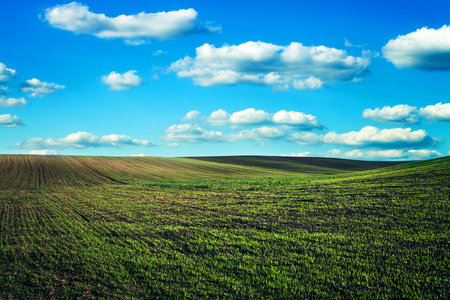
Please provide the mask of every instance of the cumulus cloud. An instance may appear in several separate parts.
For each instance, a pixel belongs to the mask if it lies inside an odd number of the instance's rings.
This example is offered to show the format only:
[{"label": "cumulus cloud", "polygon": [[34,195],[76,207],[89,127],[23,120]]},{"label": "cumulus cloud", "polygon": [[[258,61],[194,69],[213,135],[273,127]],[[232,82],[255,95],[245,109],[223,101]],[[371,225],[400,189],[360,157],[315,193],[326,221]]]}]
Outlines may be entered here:
[{"label": "cumulus cloud", "polygon": [[206,122],[214,126],[223,125],[238,125],[259,124],[264,123],[270,120],[270,114],[269,114],[262,110],[256,110],[253,108],[249,108],[244,110],[236,112],[230,115],[226,111],[222,109],[212,112],[210,116],[206,118]]},{"label": "cumulus cloud", "polygon": [[266,126],[249,130],[244,130],[230,134],[224,134],[218,131],[208,131],[194,124],[180,124],[176,125],[173,125],[166,129],[166,135],[159,139],[177,144],[180,142],[188,143],[211,142],[221,142],[230,143],[240,141],[250,140],[259,141],[279,139],[286,136],[287,133],[285,129],[274,127],[268,127]]},{"label": "cumulus cloud", "polygon": [[358,81],[368,73],[368,66],[370,62],[370,52],[363,52],[362,57],[356,57],[350,56],[343,50],[321,46],[304,46],[300,43],[294,42],[287,46],[281,46],[268,43],[251,41],[238,45],[227,45],[217,48],[213,45],[205,44],[196,49],[196,54],[194,58],[188,56],[171,64],[169,71],[176,72],[178,77],[183,77],[191,78],[197,86],[249,84],[274,86],[274,90],[285,90],[291,87],[298,89],[318,89],[330,82],[341,82]]},{"label": "cumulus cloud", "polygon": [[145,157],[146,155],[142,153],[140,154],[132,154],[129,156],[134,157]]},{"label": "cumulus cloud", "polygon": [[213,126],[226,125],[250,125],[267,124],[286,125],[298,128],[298,129],[309,130],[314,128],[321,129],[324,127],[315,116],[309,114],[305,114],[301,112],[280,110],[274,114],[268,113],[262,110],[257,110],[253,108],[249,108],[247,109],[229,114],[224,109],[220,109],[211,113],[211,115],[205,118],[205,122]]},{"label": "cumulus cloud", "polygon": [[101,79],[105,84],[109,85],[110,89],[115,91],[122,90],[128,90],[134,87],[144,85],[145,81],[134,73],[138,72],[135,70],[130,70],[130,71],[120,74],[113,71],[108,75],[104,75]]},{"label": "cumulus cloud", "polygon": [[201,113],[198,111],[194,110],[189,112],[182,118],[182,122],[185,122],[189,120],[195,120],[198,116]]},{"label": "cumulus cloud", "polygon": [[184,142],[189,143],[193,143],[211,141],[224,141],[224,136],[221,132],[213,131],[207,131],[200,127],[196,125],[192,124],[176,124],[171,126],[165,130],[166,136],[159,138],[162,140],[175,143]]},{"label": "cumulus cloud", "polygon": [[128,145],[149,147],[154,145],[150,141],[133,139],[125,135],[113,134],[102,136],[102,137],[85,132],[78,132],[67,135],[67,137],[54,139],[33,138],[26,140],[22,143],[17,143],[13,148],[32,149],[82,149],[90,147],[118,147],[122,145]]},{"label": "cumulus cloud", "polygon": [[319,122],[316,116],[309,114],[305,114],[301,112],[281,110],[274,114],[271,121],[275,124],[295,126],[296,128],[300,128],[305,130],[307,129],[311,129],[315,128],[319,129],[323,129],[324,125]]},{"label": "cumulus cloud", "polygon": [[114,38],[122,38],[129,44],[139,45],[146,42],[142,39],[151,38],[159,39],[161,40],[180,37],[195,33],[207,33],[220,32],[221,26],[215,26],[210,22],[201,21],[197,17],[198,13],[192,8],[166,12],[150,13],[143,12],[132,15],[120,15],[116,17],[109,17],[103,14],[95,13],[90,11],[88,6],[75,2],[63,5],[59,5],[46,9],[41,17],[53,27],[73,32],[77,34],[89,34],[101,38],[111,39]]},{"label": "cumulus cloud", "polygon": [[421,116],[434,121],[444,121],[449,122],[450,120],[450,103],[444,103],[446,104],[438,103],[435,105],[430,105],[419,109],[419,113]]},{"label": "cumulus cloud", "polygon": [[[231,114],[222,109],[212,112],[208,117],[201,117],[199,112],[194,110],[187,113],[182,119],[183,124],[174,124],[165,130],[166,135],[159,139],[170,142],[177,143],[218,142],[233,142],[249,140],[258,141],[278,140],[287,138],[289,131],[294,130],[302,130],[323,129],[324,127],[315,116],[294,111],[288,111],[282,110],[275,113],[270,113],[252,108],[249,108],[244,110],[235,112]],[[210,130],[203,129],[200,125],[209,126],[228,126],[233,131],[225,134],[220,131]],[[255,128],[237,131],[241,127],[257,127]],[[278,125],[276,126],[262,126],[264,125]]]},{"label": "cumulus cloud", "polygon": [[392,107],[388,106],[384,106],[382,109],[378,108],[372,109],[368,109],[364,110],[363,115],[364,118],[370,119],[377,122],[397,124],[415,124],[419,122],[416,114],[413,114],[417,112],[417,108],[407,105],[397,105]]},{"label": "cumulus cloud", "polygon": [[260,141],[281,139],[287,135],[286,129],[275,127],[271,127],[263,126],[265,127],[256,128],[249,130],[245,130],[225,136],[225,142],[234,142],[244,140],[256,140]]},{"label": "cumulus cloud", "polygon": [[296,89],[300,90],[304,90],[311,89],[309,90],[319,89],[323,87],[324,85],[324,83],[319,79],[312,76],[304,80],[294,80],[292,84],[292,86]]},{"label": "cumulus cloud", "polygon": [[300,145],[309,145],[330,144],[354,147],[392,148],[398,148],[415,147],[431,145],[438,141],[429,136],[427,132],[423,130],[412,131],[411,128],[403,128],[383,129],[381,130],[372,126],[367,126],[358,131],[359,132],[353,131],[347,133],[339,134],[335,132],[330,132],[324,135],[318,135],[308,132],[296,133],[289,135],[289,140]]},{"label": "cumulus cloud", "polygon": [[57,91],[66,88],[64,87],[66,86],[53,83],[49,83],[41,81],[35,78],[34,78],[30,80],[28,80],[27,79],[25,83],[20,84],[21,90],[24,92],[30,92],[32,97],[41,97],[45,95],[53,93]]},{"label": "cumulus cloud", "polygon": [[393,63],[398,68],[414,68],[427,71],[436,71],[434,70],[446,71],[450,71],[450,26],[445,25],[438,29],[429,29],[424,27],[406,35],[400,35],[396,38],[389,41],[382,49],[383,56],[389,61]]},{"label": "cumulus cloud", "polygon": [[0,63],[0,85],[6,83],[14,78],[16,74],[16,70],[14,70],[6,67],[8,66],[4,65],[6,64]]},{"label": "cumulus cloud", "polygon": [[9,114],[2,114],[4,115],[0,115],[0,127],[20,127],[25,126],[22,119],[21,119],[15,115],[13,116]]},{"label": "cumulus cloud", "polygon": [[0,107],[13,108],[22,107],[28,105],[28,103],[26,99],[22,97],[20,98],[8,98],[8,99],[0,97]]}]

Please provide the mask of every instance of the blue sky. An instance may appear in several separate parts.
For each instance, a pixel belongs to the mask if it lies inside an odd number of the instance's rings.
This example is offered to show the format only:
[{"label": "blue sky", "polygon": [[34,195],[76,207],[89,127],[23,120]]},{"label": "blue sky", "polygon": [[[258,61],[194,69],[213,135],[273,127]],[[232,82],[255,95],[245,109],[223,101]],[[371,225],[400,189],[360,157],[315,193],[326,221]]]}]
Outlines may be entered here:
[{"label": "blue sky", "polygon": [[277,155],[320,156],[378,160],[423,159],[450,155],[450,1],[283,1],[283,5],[270,1],[90,1],[76,2],[19,0],[3,2],[0,14],[0,154],[47,154],[129,156]]}]

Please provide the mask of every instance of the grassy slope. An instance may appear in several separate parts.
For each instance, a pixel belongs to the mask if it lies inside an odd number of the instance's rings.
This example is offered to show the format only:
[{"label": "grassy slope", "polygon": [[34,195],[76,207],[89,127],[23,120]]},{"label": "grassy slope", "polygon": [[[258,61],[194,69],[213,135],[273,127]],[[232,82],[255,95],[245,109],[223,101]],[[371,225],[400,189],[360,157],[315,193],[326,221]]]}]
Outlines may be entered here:
[{"label": "grassy slope", "polygon": [[440,159],[403,164],[382,169],[328,176],[301,177],[263,177],[259,178],[191,181],[172,181],[165,186],[162,181],[152,184],[145,179],[144,184],[103,184],[87,187],[63,185],[56,189],[7,189],[0,192],[0,298],[162,298],[257,298],[280,299],[305,298],[334,299],[365,298],[449,299],[450,292],[450,157]]},{"label": "grassy slope", "polygon": [[354,170],[364,170],[387,165],[387,163],[336,160],[328,159],[325,163],[317,159],[298,160],[294,159],[274,157],[230,157],[197,159],[181,158],[167,158],[145,157],[141,158],[121,157],[89,157],[22,155],[0,155],[0,188],[6,189],[55,187],[68,185],[75,186],[89,186],[107,183],[141,182],[152,181],[214,179],[238,178],[270,176],[274,177],[304,174],[332,174]]}]

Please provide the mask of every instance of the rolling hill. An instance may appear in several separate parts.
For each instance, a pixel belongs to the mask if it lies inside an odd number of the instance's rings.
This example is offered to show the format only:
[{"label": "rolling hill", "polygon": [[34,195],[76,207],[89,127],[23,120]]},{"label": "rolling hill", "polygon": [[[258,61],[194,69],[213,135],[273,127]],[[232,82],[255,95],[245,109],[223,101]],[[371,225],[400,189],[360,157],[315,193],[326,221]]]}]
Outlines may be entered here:
[{"label": "rolling hill", "polygon": [[99,157],[65,156],[17,155],[0,155],[0,187],[4,189],[22,189],[67,186],[88,186],[104,184],[175,180],[219,179],[292,176],[310,176],[316,174],[333,174],[374,169],[399,164],[395,162],[374,162],[326,158],[267,157],[263,156],[198,157],[192,158],[125,157]]},{"label": "rolling hill", "polygon": [[450,299],[450,271],[450,157],[398,164],[311,158],[243,157],[165,158],[131,158],[4,155],[0,159],[0,299],[315,299]]}]

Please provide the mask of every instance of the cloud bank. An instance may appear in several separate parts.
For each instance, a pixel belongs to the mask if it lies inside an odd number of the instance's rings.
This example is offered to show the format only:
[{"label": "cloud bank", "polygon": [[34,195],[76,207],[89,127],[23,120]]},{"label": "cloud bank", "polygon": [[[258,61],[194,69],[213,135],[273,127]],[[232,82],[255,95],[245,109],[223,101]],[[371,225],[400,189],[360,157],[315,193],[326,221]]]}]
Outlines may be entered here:
[{"label": "cloud bank", "polygon": [[383,56],[389,61],[393,63],[398,68],[414,68],[427,71],[450,71],[450,26],[445,25],[438,29],[429,29],[424,27],[406,35],[400,35],[395,39],[390,40],[382,49]]},{"label": "cloud bank", "polygon": [[108,75],[102,76],[102,80],[105,84],[109,85],[110,89],[115,91],[122,90],[128,90],[141,85],[145,84],[145,80],[134,74],[138,71],[134,70],[130,70],[130,71],[120,74],[113,71]]},{"label": "cloud bank", "polygon": [[289,136],[289,140],[303,146],[310,145],[328,144],[362,148],[379,148],[383,149],[396,148],[419,147],[432,145],[438,141],[430,137],[426,131],[422,130],[412,131],[411,128],[403,128],[383,129],[381,130],[372,126],[367,126],[358,131],[352,131],[347,133],[339,134],[335,132],[330,132],[324,135],[317,135],[313,133],[307,132],[294,133]]},{"label": "cloud bank", "polygon": [[154,145],[150,141],[133,139],[125,135],[113,134],[102,136],[102,137],[85,132],[76,132],[78,133],[73,133],[64,138],[51,139],[35,138],[26,140],[22,143],[17,143],[13,148],[30,149],[82,149],[90,147],[117,147],[125,145],[140,146],[149,147]]},{"label": "cloud bank", "polygon": [[[188,112],[180,121],[186,124],[174,124],[165,130],[165,135],[159,139],[168,142],[179,147],[179,143],[189,143],[218,142],[231,143],[241,141],[258,141],[281,140],[286,138],[290,130],[302,130],[323,129],[324,127],[315,116],[294,111],[288,111],[282,110],[275,113],[270,113],[252,108],[244,109],[230,114],[222,109],[212,112],[209,116],[205,117],[200,116],[200,112],[195,110]],[[228,126],[232,133],[224,133],[220,131],[203,129],[200,125],[212,127],[221,126]],[[251,129],[237,130],[241,127],[256,127]]]},{"label": "cloud bank", "polygon": [[287,132],[285,129],[274,127],[269,127],[265,126],[248,130],[244,130],[229,134],[224,134],[219,131],[208,131],[194,124],[179,124],[171,126],[165,130],[166,135],[160,138],[161,140],[173,143],[190,143],[213,142],[220,142],[231,143],[239,141],[262,141],[280,139],[287,136]]},{"label": "cloud bank", "polygon": [[245,84],[264,85],[271,85],[276,90],[286,90],[290,88],[302,89],[315,89],[322,88],[326,83],[339,82],[359,81],[368,74],[368,66],[370,62],[370,52],[363,52],[362,58],[350,56],[343,50],[321,46],[304,46],[300,43],[294,42],[287,46],[281,46],[268,43],[250,41],[239,45],[227,45],[217,48],[213,45],[205,44],[196,49],[196,54],[194,58],[188,56],[171,64],[169,71],[176,72],[177,76],[183,78],[191,78],[196,85],[204,86]]},{"label": "cloud bank", "polygon": [[[411,128],[403,128],[381,129],[371,126],[367,126],[358,131],[352,131],[345,133],[330,132],[320,135],[310,131],[314,129],[324,129],[323,125],[319,123],[316,117],[299,112],[282,110],[273,114],[251,108],[229,114],[223,108],[213,112],[208,117],[201,117],[199,111],[190,111],[182,119],[183,124],[174,124],[165,130],[165,136],[158,139],[177,144],[186,143],[220,142],[231,143],[241,141],[271,141],[278,140],[295,143],[302,146],[336,145],[353,148],[367,148],[378,151],[383,151],[389,149],[415,149],[430,146],[435,146],[441,140],[432,137],[423,129],[413,131]],[[211,130],[203,128],[219,126],[229,126],[223,131]],[[375,111],[387,114],[393,109],[389,109]],[[255,127],[251,129],[240,129],[240,127]]]},{"label": "cloud bank", "polygon": [[146,42],[141,39],[150,38],[163,40],[180,37],[195,33],[207,33],[220,32],[221,26],[213,26],[211,22],[202,21],[197,18],[198,13],[192,8],[166,12],[150,13],[143,12],[132,15],[120,15],[116,17],[108,17],[103,14],[94,13],[90,11],[88,6],[75,2],[63,5],[59,5],[46,9],[41,17],[53,27],[73,32],[77,34],[89,34],[101,38],[111,39],[114,38],[122,38],[129,44],[139,45]]},{"label": "cloud bank", "polygon": [[435,150],[426,149],[412,150],[393,149],[387,150],[371,150],[365,151],[357,149],[350,151],[345,152],[339,149],[333,149],[325,153],[313,153],[309,152],[293,153],[289,155],[285,154],[281,156],[306,157],[335,157],[339,158],[360,159],[383,159],[381,160],[389,159],[411,159],[416,160],[427,159],[442,156],[442,154]]}]

